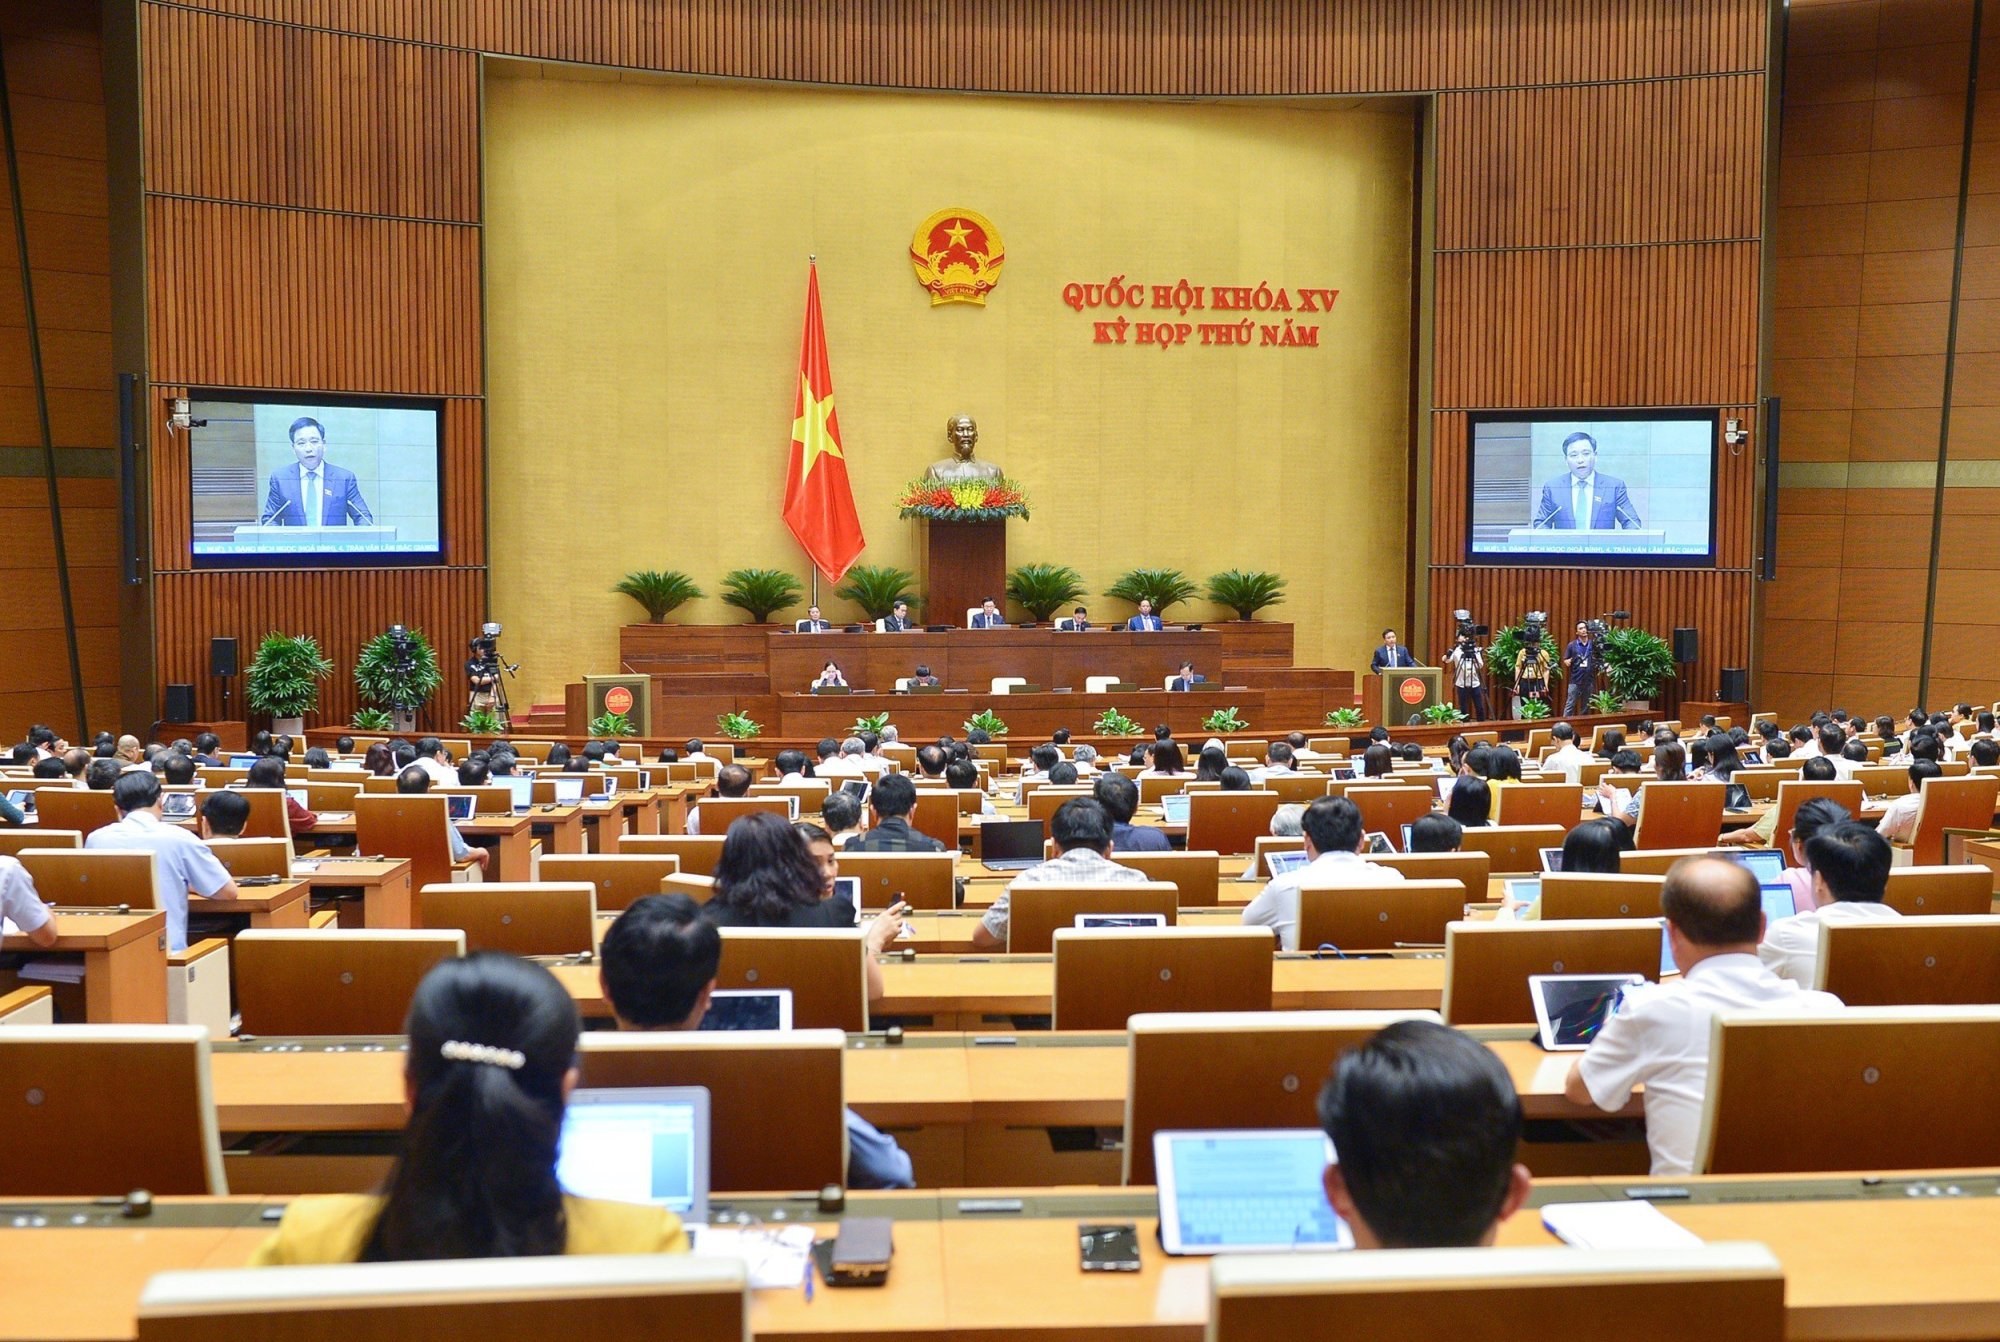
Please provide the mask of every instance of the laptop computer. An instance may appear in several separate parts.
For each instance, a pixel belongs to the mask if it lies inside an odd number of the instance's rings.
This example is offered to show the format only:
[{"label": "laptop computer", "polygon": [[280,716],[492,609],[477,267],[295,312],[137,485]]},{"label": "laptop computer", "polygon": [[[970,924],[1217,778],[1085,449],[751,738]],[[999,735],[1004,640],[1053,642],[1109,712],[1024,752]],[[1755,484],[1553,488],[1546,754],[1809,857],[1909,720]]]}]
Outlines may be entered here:
[{"label": "laptop computer", "polygon": [[1187,793],[1162,795],[1161,800],[1164,823],[1185,825],[1188,821],[1192,797]]},{"label": "laptop computer", "polygon": [[570,1095],[561,1131],[556,1173],[561,1186],[572,1195],[668,1207],[691,1224],[708,1220],[710,1157],[710,1095],[706,1087],[579,1089]]},{"label": "laptop computer", "polygon": [[1580,1051],[1586,1049],[1607,1020],[1616,1013],[1625,989],[1646,981],[1638,975],[1530,975],[1528,981],[1536,1015],[1541,1046],[1549,1051]]},{"label": "laptop computer", "polygon": [[1302,869],[1310,863],[1311,857],[1301,850],[1290,850],[1266,853],[1266,865],[1274,879]]},{"label": "laptop computer", "polygon": [[585,781],[581,776],[558,776],[552,779],[555,803],[559,805],[576,805],[582,802]]},{"label": "laptop computer", "polygon": [[507,775],[498,780],[510,789],[512,808],[517,811],[524,811],[530,808],[533,802],[534,777],[530,775]]},{"label": "laptop computer", "polygon": [[1161,1236],[1164,1249],[1171,1256],[1351,1249],[1352,1234],[1326,1201],[1322,1180],[1325,1166],[1335,1158],[1332,1144],[1319,1129],[1160,1131],[1153,1134]]},{"label": "laptop computer", "polygon": [[718,989],[711,992],[709,1005],[697,1028],[704,1031],[745,1030],[790,1030],[793,1026],[793,998],[791,989]]},{"label": "laptop computer", "polygon": [[1132,914],[1086,913],[1076,915],[1073,925],[1076,929],[1111,928],[1163,928],[1165,924],[1164,914]]},{"label": "laptop computer", "polygon": [[466,793],[446,794],[448,820],[455,822],[468,821],[474,818],[477,797]]},{"label": "laptop computer", "polygon": [[248,768],[256,763],[262,756],[252,753],[236,753],[228,756],[226,762],[227,767],[234,768]]},{"label": "laptop computer", "polygon": [[980,829],[983,866],[995,870],[1022,870],[1037,865],[1044,860],[1044,822],[1036,820],[986,822]]},{"label": "laptop computer", "polygon": [[1539,850],[1541,869],[1544,873],[1558,873],[1562,872],[1563,849],[1559,847],[1553,848],[1543,848]]},{"label": "laptop computer", "polygon": [[1774,923],[1803,911],[1797,907],[1797,896],[1784,874],[1786,866],[1783,854],[1777,849],[1759,850],[1725,850],[1724,856],[1750,871],[1758,879],[1764,912],[1768,922]]},{"label": "laptop computer", "polygon": [[1504,880],[1504,890],[1509,900],[1522,905],[1530,904],[1539,899],[1541,884],[1539,876],[1529,878],[1512,878]]}]

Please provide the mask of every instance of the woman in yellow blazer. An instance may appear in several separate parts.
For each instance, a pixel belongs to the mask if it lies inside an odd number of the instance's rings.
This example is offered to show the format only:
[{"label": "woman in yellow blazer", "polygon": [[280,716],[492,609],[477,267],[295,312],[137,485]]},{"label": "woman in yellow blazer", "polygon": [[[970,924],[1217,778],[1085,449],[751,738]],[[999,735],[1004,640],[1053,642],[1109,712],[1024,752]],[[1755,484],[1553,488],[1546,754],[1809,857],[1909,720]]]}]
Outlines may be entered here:
[{"label": "woman in yellow blazer", "polygon": [[578,1077],[574,1061],[580,1025],[572,998],[545,968],[499,953],[483,953],[439,963],[418,986],[407,1021],[406,1101],[409,1115],[403,1149],[381,1194],[303,1197],[290,1204],[277,1230],[252,1259],[257,1266],[608,1253],[685,1252],[690,1245],[678,1217],[664,1208],[573,1197],[562,1191],[555,1174],[564,1107]]}]

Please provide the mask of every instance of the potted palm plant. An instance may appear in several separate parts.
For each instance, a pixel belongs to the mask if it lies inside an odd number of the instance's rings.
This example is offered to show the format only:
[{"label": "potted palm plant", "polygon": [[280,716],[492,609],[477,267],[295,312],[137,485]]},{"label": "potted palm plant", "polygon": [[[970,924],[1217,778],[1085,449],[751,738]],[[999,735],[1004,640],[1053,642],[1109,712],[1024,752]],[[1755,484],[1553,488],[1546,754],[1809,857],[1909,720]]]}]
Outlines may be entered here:
[{"label": "potted palm plant", "polygon": [[667,615],[688,601],[700,599],[705,595],[687,574],[678,571],[636,570],[626,575],[614,586],[613,591],[631,597],[644,609],[650,623],[663,624]]},{"label": "potted palm plant", "polygon": [[803,597],[803,587],[795,576],[783,570],[758,568],[742,568],[726,573],[721,598],[724,603],[746,611],[754,623],[767,623],[773,614],[798,604]]},{"label": "potted palm plant", "polygon": [[1124,573],[1104,594],[1109,597],[1135,604],[1142,600],[1150,601],[1153,614],[1163,617],[1170,606],[1185,602],[1196,594],[1198,588],[1181,570],[1160,568],[1137,568]]},{"label": "potted palm plant", "polygon": [[423,632],[398,625],[375,637],[362,647],[353,672],[361,698],[390,712],[393,730],[404,733],[415,731],[416,712],[443,682],[434,651]]},{"label": "potted palm plant", "polygon": [[1084,595],[1087,590],[1079,572],[1071,566],[1045,563],[1032,563],[1019,566],[1006,577],[1005,595],[1029,613],[1035,622],[1046,622],[1056,612]]},{"label": "potted palm plant", "polygon": [[857,565],[848,571],[844,582],[836,588],[834,594],[860,607],[870,621],[891,615],[897,601],[907,601],[913,606],[918,604],[914,591],[916,579],[912,572],[891,566]]},{"label": "potted palm plant", "polygon": [[1283,602],[1286,582],[1280,575],[1268,571],[1231,569],[1212,575],[1207,581],[1206,596],[1211,603],[1234,610],[1238,619],[1246,621],[1255,620],[1260,610]]},{"label": "potted palm plant", "polygon": [[321,682],[333,672],[333,663],[323,655],[316,639],[306,635],[287,635],[273,631],[264,637],[248,668],[244,697],[251,708],[272,715],[272,732],[297,736],[303,733],[305,715],[317,708]]}]

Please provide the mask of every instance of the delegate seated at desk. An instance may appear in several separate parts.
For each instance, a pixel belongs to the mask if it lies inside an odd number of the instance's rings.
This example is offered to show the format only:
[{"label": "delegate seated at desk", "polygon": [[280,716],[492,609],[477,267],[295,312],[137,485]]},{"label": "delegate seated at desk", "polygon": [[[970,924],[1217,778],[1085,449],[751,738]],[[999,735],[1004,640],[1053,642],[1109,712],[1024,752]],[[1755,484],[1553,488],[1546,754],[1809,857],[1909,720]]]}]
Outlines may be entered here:
[{"label": "delegate seated at desk", "polygon": [[981,609],[972,615],[970,627],[975,630],[998,629],[1007,627],[1005,619],[993,598],[989,597],[983,600]]},{"label": "delegate seated at desk", "polygon": [[150,851],[154,856],[157,895],[165,911],[168,952],[185,951],[189,944],[189,893],[205,898],[239,899],[239,887],[212,851],[190,831],[165,823],[162,813],[162,788],[157,778],[149,772],[122,773],[112,788],[113,801],[121,819],[91,832],[83,845],[90,851]]},{"label": "delegate seated at desk", "polygon": [[1359,854],[1366,837],[1358,806],[1344,797],[1318,797],[1307,806],[1301,820],[1304,850],[1310,860],[1305,866],[1270,881],[1244,909],[1241,919],[1245,925],[1270,927],[1277,932],[1282,950],[1297,951],[1301,886],[1366,886],[1403,881],[1405,875],[1398,869],[1368,862]]},{"label": "delegate seated at desk", "polygon": [[1088,885],[1142,883],[1148,880],[1146,873],[1111,862],[1112,822],[1107,810],[1093,798],[1076,797],[1062,804],[1051,820],[1051,832],[1059,855],[1021,872],[993,902],[973,932],[973,945],[980,950],[1004,950],[1008,947],[1011,893],[1017,888],[1041,885]]},{"label": "delegate seated at desk", "polygon": [[[483,877],[491,864],[492,851],[482,847],[476,848],[467,843],[456,825],[447,820],[446,829],[451,861],[455,864],[470,860],[476,863]],[[431,776],[417,763],[404,768],[397,776],[397,791],[402,794],[421,795],[428,792],[432,781]]]},{"label": "delegate seated at desk", "polygon": [[1191,692],[1195,685],[1206,683],[1206,676],[1195,673],[1192,662],[1183,662],[1180,666],[1177,674],[1167,685],[1168,691]]},{"label": "delegate seated at desk", "polygon": [[824,689],[849,687],[843,672],[834,661],[830,660],[824,664],[818,677],[812,683],[810,688],[814,693]]},{"label": "delegate seated at desk", "polygon": [[894,603],[891,613],[881,621],[882,632],[906,632],[915,630],[918,626],[911,618],[907,601],[899,600]]},{"label": "delegate seated at desk", "polygon": [[300,1196],[289,1203],[277,1228],[252,1257],[254,1266],[585,1254],[687,1252],[690,1243],[677,1215],[666,1208],[571,1196],[556,1181],[557,1142],[568,1097],[576,1085],[579,1020],[570,995],[548,969],[495,951],[440,962],[422,979],[411,1002],[405,1081],[410,1114],[401,1151],[379,1195]]},{"label": "delegate seated at desk", "polygon": [[930,835],[914,831],[909,827],[908,818],[915,806],[916,792],[914,783],[900,772],[881,776],[870,791],[870,806],[873,822],[868,830],[848,840],[843,847],[848,852],[946,852],[945,845]]},{"label": "delegate seated at desk", "polygon": [[1160,617],[1154,614],[1152,604],[1149,600],[1141,599],[1138,603],[1138,612],[1128,619],[1124,627],[1127,632],[1154,632],[1163,631],[1164,625]]},{"label": "delegate seated at desk", "polygon": [[808,608],[806,617],[794,623],[794,632],[818,633],[831,631],[832,627],[831,623],[822,618],[821,608],[814,604]]},{"label": "delegate seated at desk", "polygon": [[49,908],[41,899],[26,868],[14,857],[0,856],[0,919],[24,936],[36,949],[48,949],[56,944],[58,936]]}]

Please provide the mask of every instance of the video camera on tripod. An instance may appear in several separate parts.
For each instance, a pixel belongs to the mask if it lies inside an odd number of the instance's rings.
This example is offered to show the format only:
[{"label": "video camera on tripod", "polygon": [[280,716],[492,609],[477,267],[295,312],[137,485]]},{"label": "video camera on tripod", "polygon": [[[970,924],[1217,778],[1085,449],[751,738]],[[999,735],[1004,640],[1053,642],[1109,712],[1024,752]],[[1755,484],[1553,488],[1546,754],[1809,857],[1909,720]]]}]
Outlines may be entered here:
[{"label": "video camera on tripod", "polygon": [[507,663],[498,653],[498,641],[503,631],[501,623],[490,621],[482,624],[480,634],[469,641],[470,654],[466,670],[468,685],[468,712],[484,708],[492,710],[504,726],[509,720],[510,711],[502,675],[512,676],[518,673],[518,663]]}]

